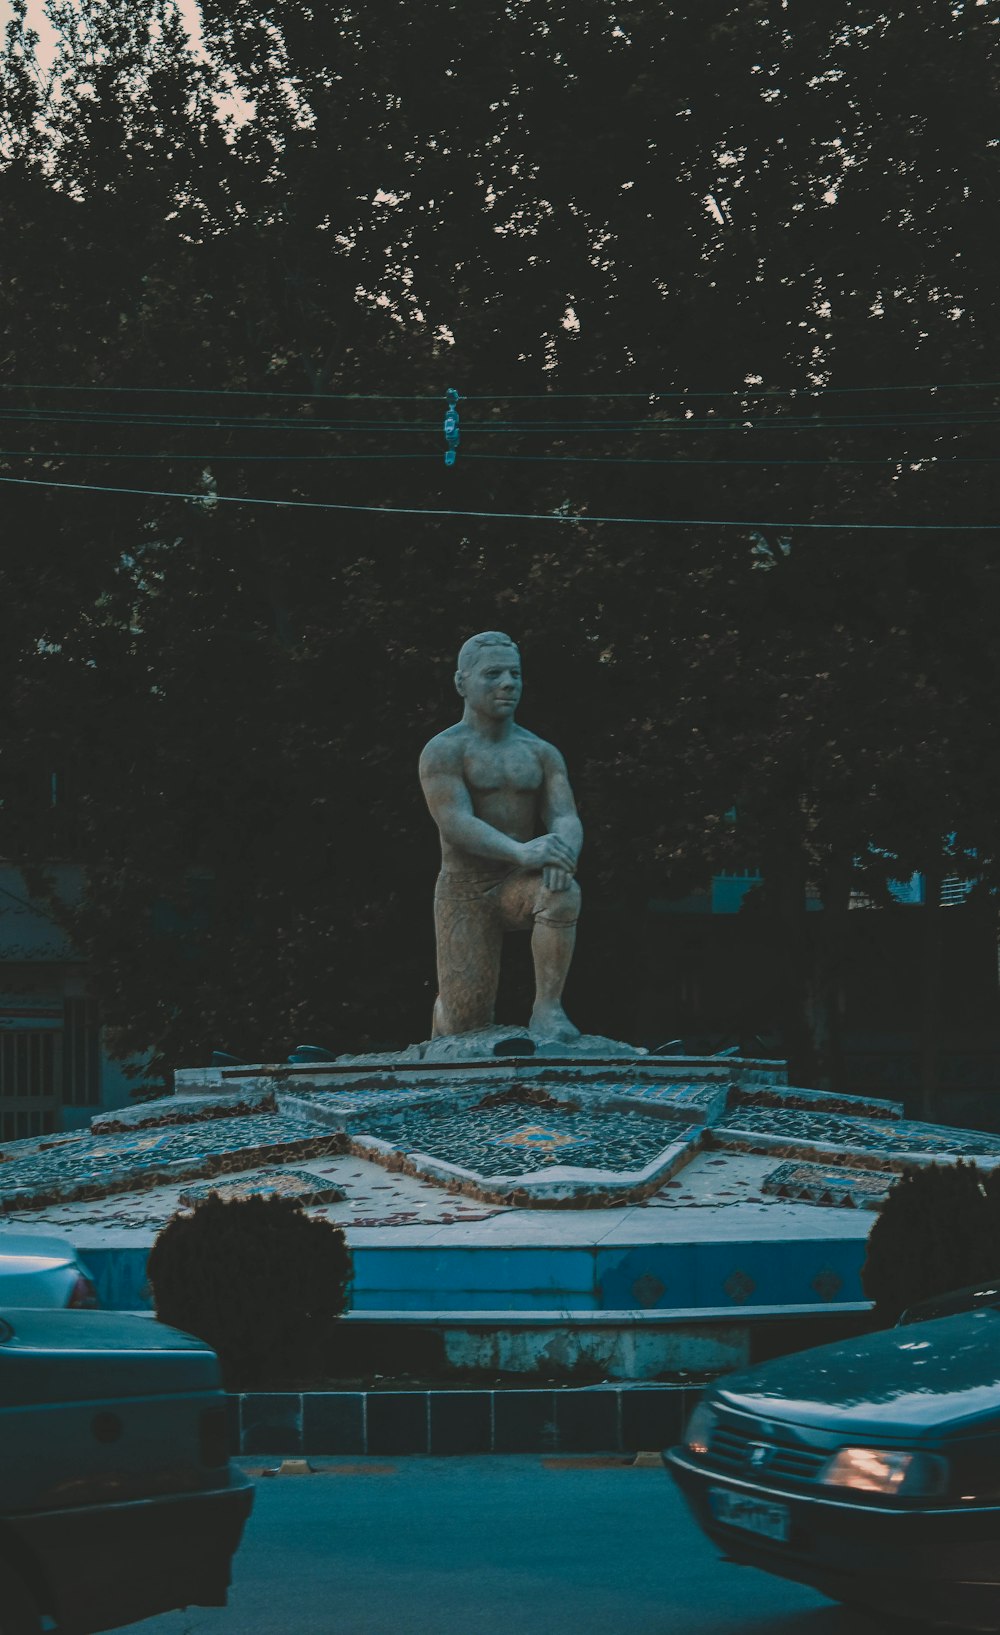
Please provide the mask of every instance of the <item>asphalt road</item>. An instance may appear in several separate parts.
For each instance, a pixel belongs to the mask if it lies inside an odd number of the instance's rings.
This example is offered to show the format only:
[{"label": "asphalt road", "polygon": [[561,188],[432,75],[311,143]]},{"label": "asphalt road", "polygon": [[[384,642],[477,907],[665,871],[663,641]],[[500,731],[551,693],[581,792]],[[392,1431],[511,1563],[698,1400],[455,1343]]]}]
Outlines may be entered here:
[{"label": "asphalt road", "polygon": [[808,1589],[722,1562],[691,1521],[663,1469],[535,1456],[320,1460],[318,1474],[260,1479],[252,1517],[238,1555],[228,1608],[170,1613],[131,1627],[148,1635],[451,1635],[679,1635],[875,1635],[877,1625],[833,1606]]}]

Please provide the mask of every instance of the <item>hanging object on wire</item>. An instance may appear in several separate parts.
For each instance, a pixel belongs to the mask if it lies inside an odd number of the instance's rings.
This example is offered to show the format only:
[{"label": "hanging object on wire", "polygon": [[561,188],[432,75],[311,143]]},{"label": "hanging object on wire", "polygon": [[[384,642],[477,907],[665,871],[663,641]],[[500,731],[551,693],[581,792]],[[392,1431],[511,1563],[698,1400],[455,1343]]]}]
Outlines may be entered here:
[{"label": "hanging object on wire", "polygon": [[459,395],[456,389],[448,388],[446,395],[447,407],[443,424],[446,447],[444,458],[446,466],[454,466],[460,438],[458,411],[457,407]]}]

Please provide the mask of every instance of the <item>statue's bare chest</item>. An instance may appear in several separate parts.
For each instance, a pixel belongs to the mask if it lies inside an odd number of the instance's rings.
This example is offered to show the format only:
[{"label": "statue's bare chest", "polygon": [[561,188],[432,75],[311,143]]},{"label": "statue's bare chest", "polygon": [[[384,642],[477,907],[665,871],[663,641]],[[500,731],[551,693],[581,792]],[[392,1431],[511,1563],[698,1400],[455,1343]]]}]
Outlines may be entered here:
[{"label": "statue's bare chest", "polygon": [[540,755],[528,745],[511,745],[484,750],[472,749],[464,755],[464,777],[473,798],[486,798],[500,794],[532,796],[540,789],[543,781],[543,770]]}]

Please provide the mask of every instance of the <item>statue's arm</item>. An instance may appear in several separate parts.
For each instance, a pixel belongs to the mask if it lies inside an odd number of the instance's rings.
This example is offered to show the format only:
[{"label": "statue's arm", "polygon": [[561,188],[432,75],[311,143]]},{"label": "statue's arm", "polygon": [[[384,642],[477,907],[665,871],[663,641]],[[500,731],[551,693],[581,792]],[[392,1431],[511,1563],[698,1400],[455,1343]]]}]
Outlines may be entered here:
[{"label": "statue's arm", "polygon": [[522,862],[523,844],[475,816],[469,791],[458,767],[450,754],[432,743],[424,751],[420,761],[420,779],[427,805],[444,841],[456,849],[476,856],[517,866]]},{"label": "statue's arm", "polygon": [[571,853],[575,864],[579,856],[583,842],[583,829],[579,818],[564,759],[557,749],[549,745],[544,754],[545,775],[542,794],[542,823],[549,832],[559,837]]}]

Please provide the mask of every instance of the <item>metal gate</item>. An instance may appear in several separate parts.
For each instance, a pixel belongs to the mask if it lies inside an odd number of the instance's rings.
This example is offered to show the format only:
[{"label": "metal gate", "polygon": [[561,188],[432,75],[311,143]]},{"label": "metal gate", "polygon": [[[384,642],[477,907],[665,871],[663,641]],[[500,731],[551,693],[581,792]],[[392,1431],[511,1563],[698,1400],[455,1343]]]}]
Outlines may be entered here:
[{"label": "metal gate", "polygon": [[6,1029],[0,1027],[0,1140],[7,1141],[51,1133],[57,1129],[62,1065],[62,1030],[57,1028],[33,1029],[28,1028]]}]

